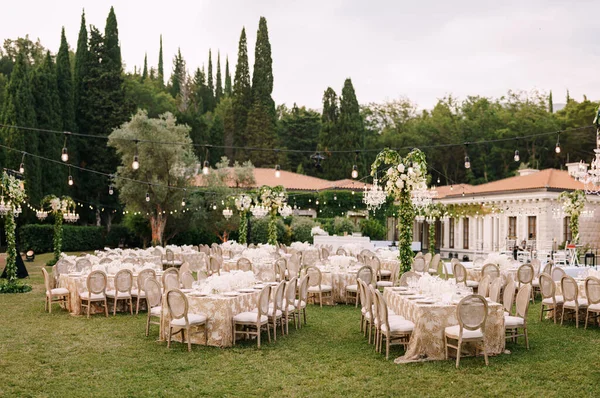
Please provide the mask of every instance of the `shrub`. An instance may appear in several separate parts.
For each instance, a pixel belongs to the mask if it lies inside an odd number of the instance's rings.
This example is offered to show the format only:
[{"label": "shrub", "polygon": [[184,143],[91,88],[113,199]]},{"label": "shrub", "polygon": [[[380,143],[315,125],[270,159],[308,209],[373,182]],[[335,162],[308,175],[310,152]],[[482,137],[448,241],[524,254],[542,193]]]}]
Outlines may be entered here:
[{"label": "shrub", "polygon": [[313,244],[313,238],[311,234],[311,230],[316,224],[312,219],[304,217],[294,217],[291,223],[291,241],[308,242]]},{"label": "shrub", "polygon": [[28,292],[32,290],[32,286],[19,281],[14,281],[0,280],[0,294],[7,293],[24,293]]},{"label": "shrub", "polygon": [[333,228],[334,234],[339,235],[343,235],[346,231],[349,235],[357,230],[354,224],[350,219],[343,217],[335,217],[333,224]]},{"label": "shrub", "polygon": [[316,220],[316,224],[321,226],[321,228],[328,232],[331,235],[335,234],[334,229],[334,218],[317,218]]},{"label": "shrub", "polygon": [[384,225],[380,221],[373,219],[366,219],[361,221],[360,226],[362,234],[371,238],[371,240],[384,240],[386,233],[386,229]]},{"label": "shrub", "polygon": [[[252,217],[249,223],[250,234],[249,239],[249,243],[253,243],[255,244],[268,242],[268,228],[269,218],[267,217],[261,219],[257,219]],[[277,236],[278,242],[284,242],[286,234],[284,222],[280,218],[277,221]]]}]

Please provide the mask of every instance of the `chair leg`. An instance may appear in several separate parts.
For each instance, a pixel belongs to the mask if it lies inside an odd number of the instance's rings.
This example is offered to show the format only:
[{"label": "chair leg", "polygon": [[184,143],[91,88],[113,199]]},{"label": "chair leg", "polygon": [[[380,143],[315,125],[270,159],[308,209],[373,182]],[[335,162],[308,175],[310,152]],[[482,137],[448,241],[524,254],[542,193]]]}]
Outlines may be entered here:
[{"label": "chair leg", "polygon": [[540,323],[543,319],[544,309],[544,304],[541,305],[540,314]]},{"label": "chair leg", "polygon": [[133,315],[133,301],[131,297],[129,299],[130,314]]},{"label": "chair leg", "polygon": [[[190,331],[188,328],[187,332],[187,336],[188,352],[191,352],[191,340]],[[184,333],[182,329],[182,339],[184,339]]]},{"label": "chair leg", "polygon": [[149,334],[150,318],[150,310],[148,313],[146,325],[146,336],[147,338]]},{"label": "chair leg", "polygon": [[116,314],[116,312],[117,300],[118,302],[117,298],[116,294],[115,294],[113,306],[113,316],[117,315]]},{"label": "chair leg", "polygon": [[579,308],[576,308],[575,310],[576,324],[576,328],[580,327],[579,326]]},{"label": "chair leg", "polygon": [[588,320],[589,316],[589,311],[590,310],[586,311],[586,317],[585,322],[584,329],[587,329]]},{"label": "chair leg", "polygon": [[357,308],[359,303],[359,296],[360,298],[359,290],[357,290],[355,298],[355,308]]},{"label": "chair leg", "polygon": [[527,328],[525,325],[524,330],[524,334],[526,345],[527,350],[529,350],[529,346],[528,335]]},{"label": "chair leg", "polygon": [[[261,328],[262,328],[259,323],[257,326],[257,347],[260,348],[261,340]],[[268,324],[267,322],[267,326],[268,328]]]},{"label": "chair leg", "polygon": [[487,351],[485,343],[485,340],[483,340],[482,343],[482,348],[484,356],[485,364],[487,366],[489,366],[489,363]]},{"label": "chair leg", "polygon": [[456,366],[457,370],[459,367],[461,352],[462,341],[460,338],[458,341],[457,347],[456,351],[457,350]]},{"label": "chair leg", "polygon": [[91,301],[88,301],[87,306],[87,317],[89,320],[90,314]]},{"label": "chair leg", "polygon": [[267,328],[268,342],[271,343],[271,335],[270,328],[268,322],[267,323]]},{"label": "chair leg", "polygon": [[389,360],[389,355],[390,341],[390,336],[388,335],[386,335],[386,360]]},{"label": "chair leg", "polygon": [[322,307],[322,293],[323,292],[319,291],[319,302],[321,309]]},{"label": "chair leg", "polygon": [[172,335],[172,327],[170,326],[169,325],[168,341],[167,348],[170,348],[171,341]]},{"label": "chair leg", "polygon": [[47,296],[49,311],[50,314],[52,310],[52,296],[48,297]]},{"label": "chair leg", "polygon": [[108,319],[108,309],[107,298],[105,298],[104,301],[105,313],[105,315]]},{"label": "chair leg", "polygon": [[235,346],[236,338],[236,326],[235,322],[233,322],[232,329],[232,346]]},{"label": "chair leg", "polygon": [[564,305],[563,305],[561,317],[561,326],[563,325],[564,317],[565,310]]},{"label": "chair leg", "polygon": [[[277,324],[277,320],[275,316],[273,318],[273,338],[275,342],[276,340],[276,336]],[[274,313],[275,315],[275,310]]]}]

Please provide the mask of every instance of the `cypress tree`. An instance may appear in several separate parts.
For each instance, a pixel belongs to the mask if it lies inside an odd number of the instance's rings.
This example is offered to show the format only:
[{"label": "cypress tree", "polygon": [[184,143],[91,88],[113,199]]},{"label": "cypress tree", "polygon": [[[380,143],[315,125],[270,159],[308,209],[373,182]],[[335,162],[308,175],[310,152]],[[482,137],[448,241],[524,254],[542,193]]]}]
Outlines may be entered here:
[{"label": "cypress tree", "polygon": [[142,74],[141,78],[142,82],[146,80],[148,77],[148,73],[147,56],[147,52],[145,55],[144,61],[144,65]]},{"label": "cypress tree", "polygon": [[215,100],[214,102],[215,95],[215,91],[213,77],[212,59],[211,50],[209,49],[208,67],[207,78],[207,86],[210,93],[209,100],[206,104],[207,111],[213,111],[215,107]]},{"label": "cypress tree", "polygon": [[549,105],[549,112],[552,113],[553,113],[553,103],[552,92],[550,89],[548,101]]},{"label": "cypress tree", "polygon": [[[323,98],[323,109],[321,119],[321,123],[322,127],[319,136],[319,149],[325,152],[334,149],[335,143],[339,138],[337,134],[338,121],[339,117],[339,107],[337,93],[329,86],[324,93]],[[323,165],[324,170],[329,170],[329,165],[331,158]]]},{"label": "cypress tree", "polygon": [[174,98],[181,93],[182,85],[185,80],[185,62],[181,54],[180,48],[178,52],[174,59],[173,64],[173,72],[171,76],[171,80],[170,84],[169,91]]},{"label": "cypress tree", "polygon": [[[49,51],[48,51],[42,63],[32,74],[31,83],[36,117],[37,127],[45,129],[60,131],[63,127],[61,105],[61,101],[58,88],[56,71],[54,63]],[[61,194],[67,180],[66,167],[52,163],[42,165],[41,171],[41,195],[54,194]],[[57,134],[41,133],[38,137],[39,154],[47,158],[55,158],[61,151],[61,143]]]},{"label": "cypress tree", "polygon": [[86,27],[85,12],[82,13],[79,35],[77,45],[73,75],[74,108],[75,112],[75,120],[77,129],[81,131],[82,126],[85,122],[82,117],[82,109],[81,102],[84,97],[85,88],[83,84],[83,80],[86,76],[89,53],[88,44],[88,35]]},{"label": "cypress tree", "polygon": [[227,96],[231,96],[232,92],[231,76],[230,73],[229,66],[228,57],[226,57],[225,78],[224,95]]},{"label": "cypress tree", "polygon": [[[61,35],[61,42],[56,61],[56,74],[58,93],[60,100],[60,107],[62,114],[62,128],[67,131],[73,131],[75,128],[75,122],[73,96],[73,81],[71,71],[71,66],[69,56],[68,44],[66,40],[64,26]],[[56,156],[55,154],[52,158]]]},{"label": "cypress tree", "polygon": [[[30,72],[24,49],[19,49],[9,81],[6,87],[3,110],[3,114],[1,119],[3,124],[30,127],[36,127],[36,115],[30,80]],[[0,132],[0,140],[2,144],[20,151],[25,151],[32,154],[38,154],[38,133],[25,131],[4,126]],[[41,198],[41,168],[38,159],[30,156],[25,156],[25,177],[28,195],[31,202],[37,203]],[[4,167],[18,169],[23,154],[15,151],[5,150],[0,162]]]},{"label": "cypress tree", "polygon": [[158,58],[158,71],[157,69],[159,84],[162,87],[164,84],[164,77],[163,56],[162,33],[160,37],[159,60]]},{"label": "cypress tree", "polygon": [[127,105],[125,96],[123,70],[121,52],[118,35],[118,29],[116,17],[112,6],[106,22],[102,53],[102,58],[100,58],[100,64],[102,72],[103,88],[107,99],[106,108],[105,121],[102,126],[104,131],[102,133],[106,135],[110,134],[112,130],[128,120],[131,115],[132,111]]},{"label": "cypress tree", "polygon": [[220,101],[220,100],[223,95],[222,78],[221,74],[220,59],[220,50],[218,53],[217,64],[216,77],[215,98],[215,104],[217,105]]},{"label": "cypress tree", "polygon": [[114,12],[114,8],[111,6],[106,22],[105,29],[104,37],[105,55],[111,62],[116,69],[117,64],[119,69],[120,71],[122,67],[121,53],[118,36],[118,28],[117,23],[116,16]]},{"label": "cypress tree", "polygon": [[[247,48],[247,44],[245,28],[243,28],[241,34],[238,47],[238,58],[235,72],[232,97],[233,99],[233,111],[235,127],[234,141],[236,146],[244,146],[246,135],[245,133],[248,114],[250,108],[252,104],[252,90],[250,81],[250,77]],[[244,160],[246,153],[236,153],[237,160]]]},{"label": "cypress tree", "polygon": [[[252,106],[248,116],[246,131],[246,145],[258,147],[275,147],[277,142],[275,105],[271,95],[273,88],[273,79],[271,49],[268,34],[267,23],[265,17],[260,18],[255,49],[255,60],[252,81]],[[256,166],[267,165],[274,165],[277,161],[275,152],[262,153],[254,152],[250,154],[250,158]]]}]

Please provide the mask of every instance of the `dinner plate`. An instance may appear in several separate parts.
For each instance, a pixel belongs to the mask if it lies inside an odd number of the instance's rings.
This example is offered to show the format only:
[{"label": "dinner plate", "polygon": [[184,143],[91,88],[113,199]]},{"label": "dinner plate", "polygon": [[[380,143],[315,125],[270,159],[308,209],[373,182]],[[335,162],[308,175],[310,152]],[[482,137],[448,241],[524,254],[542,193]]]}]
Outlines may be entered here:
[{"label": "dinner plate", "polygon": [[404,292],[408,290],[408,288],[406,287],[392,287],[392,291],[399,292]]},{"label": "dinner plate", "polygon": [[240,295],[240,293],[239,292],[231,291],[232,292],[226,292],[221,294],[224,296],[231,297],[235,297]]},{"label": "dinner plate", "polygon": [[196,297],[204,297],[208,295],[205,293],[199,292],[195,291],[197,292],[192,292],[188,293],[189,296]]},{"label": "dinner plate", "polygon": [[254,293],[255,291],[255,289],[249,288],[241,288],[243,289],[238,289],[238,292],[243,293]]},{"label": "dinner plate", "polygon": [[415,294],[415,293],[407,291],[399,291],[398,294],[405,296],[411,296]]},{"label": "dinner plate", "polygon": [[422,300],[417,300],[416,303],[419,304],[435,304],[436,302],[436,300],[430,299],[426,299]]},{"label": "dinner plate", "polygon": [[408,300],[420,300],[425,298],[424,296],[420,295],[417,295],[408,297],[407,296]]},{"label": "dinner plate", "polygon": [[280,283],[276,282],[267,282],[266,285],[275,286],[276,286]]},{"label": "dinner plate", "polygon": [[256,285],[252,288],[257,289],[262,289],[266,286],[265,285],[259,284]]}]

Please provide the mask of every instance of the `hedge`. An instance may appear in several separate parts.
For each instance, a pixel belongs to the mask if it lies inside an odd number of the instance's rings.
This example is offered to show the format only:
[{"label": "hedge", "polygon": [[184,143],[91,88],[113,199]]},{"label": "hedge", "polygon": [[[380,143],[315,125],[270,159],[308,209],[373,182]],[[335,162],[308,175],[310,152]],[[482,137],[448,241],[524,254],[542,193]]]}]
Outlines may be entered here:
[{"label": "hedge", "polygon": [[[106,247],[117,247],[121,244],[129,246],[137,246],[139,243],[132,234],[126,227],[119,225],[115,225],[111,226],[111,230],[107,235],[105,227],[89,226],[77,226],[63,225],[63,251],[87,251],[99,249]],[[28,250],[32,250],[37,253],[53,252],[53,240],[54,226],[47,224],[28,224],[21,227],[19,231],[20,249],[24,251]]]}]

